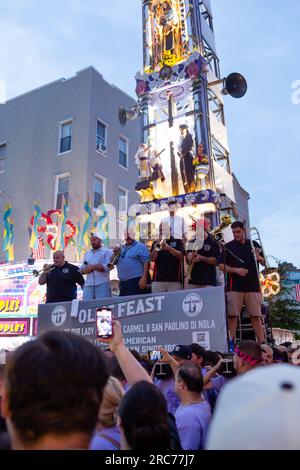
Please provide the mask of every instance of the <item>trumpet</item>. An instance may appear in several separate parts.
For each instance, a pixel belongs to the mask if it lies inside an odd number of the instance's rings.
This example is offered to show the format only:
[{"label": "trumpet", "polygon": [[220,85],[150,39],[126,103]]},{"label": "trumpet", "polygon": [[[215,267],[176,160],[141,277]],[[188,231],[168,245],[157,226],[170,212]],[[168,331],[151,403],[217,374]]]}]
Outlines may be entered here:
[{"label": "trumpet", "polygon": [[166,242],[166,238],[163,238],[162,240],[156,243],[155,249],[157,252],[161,251],[162,247],[162,245]]},{"label": "trumpet", "polygon": [[33,274],[34,277],[37,277],[43,274],[45,274],[55,269],[55,265],[54,264],[50,265],[49,264],[45,264],[43,267],[43,269],[38,271],[39,270],[33,270],[32,274]]},{"label": "trumpet", "polygon": [[[221,217],[221,223],[209,232],[205,232],[213,238],[215,238],[220,242],[224,241],[223,240],[223,236],[222,231],[230,225],[231,225],[232,221],[231,216],[229,215],[225,215]],[[196,239],[193,247],[192,254],[192,258],[191,263],[188,265],[187,270],[188,278],[190,281],[192,272],[195,262],[195,258],[197,254],[199,247],[199,242],[197,238]],[[193,217],[192,217],[194,224],[197,220]]]},{"label": "trumpet", "polygon": [[107,266],[110,270],[114,269],[115,265],[117,265],[118,262],[122,252],[122,247],[124,246],[125,242],[122,242],[122,243],[118,248],[116,252],[112,254],[110,261]]}]

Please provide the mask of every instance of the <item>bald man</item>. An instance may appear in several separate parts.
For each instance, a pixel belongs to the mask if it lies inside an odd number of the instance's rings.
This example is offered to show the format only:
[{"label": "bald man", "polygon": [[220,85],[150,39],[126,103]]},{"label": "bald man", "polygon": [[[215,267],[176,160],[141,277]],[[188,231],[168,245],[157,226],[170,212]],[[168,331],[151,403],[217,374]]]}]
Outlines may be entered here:
[{"label": "bald man", "polygon": [[195,240],[189,242],[189,249],[194,245],[194,249],[187,254],[187,262],[189,266],[190,275],[188,288],[193,289],[202,287],[215,286],[217,285],[216,272],[217,261],[220,254],[220,250],[216,241],[208,235],[210,228],[210,220],[206,218],[200,218],[196,224],[197,236]]},{"label": "bald man", "polygon": [[64,251],[56,251],[53,255],[53,269],[47,271],[41,274],[39,278],[39,284],[42,285],[46,284],[47,288],[46,299],[46,303],[50,303],[71,301],[77,297],[77,284],[83,288],[84,284],[84,279],[77,266],[71,264],[65,261]]}]

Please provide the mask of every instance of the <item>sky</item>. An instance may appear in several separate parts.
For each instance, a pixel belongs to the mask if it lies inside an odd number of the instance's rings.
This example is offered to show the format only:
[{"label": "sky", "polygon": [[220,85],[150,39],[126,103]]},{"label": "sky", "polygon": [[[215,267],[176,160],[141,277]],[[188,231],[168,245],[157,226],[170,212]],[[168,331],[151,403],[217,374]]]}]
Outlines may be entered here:
[{"label": "sky", "polygon": [[[232,72],[241,72],[248,80],[248,93],[242,100],[225,97],[225,115],[231,153],[232,168],[240,183],[250,194],[250,223],[259,229],[266,254],[300,265],[300,193],[299,189],[300,175],[300,92],[293,90],[293,86],[300,88],[300,63],[299,58],[300,30],[299,26],[300,0],[212,0],[217,50],[222,76],[226,76]],[[134,97],[135,73],[142,68],[142,49],[141,0],[12,0],[0,0],[0,101],[3,94],[8,99],[60,78],[72,77],[78,71],[92,65],[109,81]]]}]

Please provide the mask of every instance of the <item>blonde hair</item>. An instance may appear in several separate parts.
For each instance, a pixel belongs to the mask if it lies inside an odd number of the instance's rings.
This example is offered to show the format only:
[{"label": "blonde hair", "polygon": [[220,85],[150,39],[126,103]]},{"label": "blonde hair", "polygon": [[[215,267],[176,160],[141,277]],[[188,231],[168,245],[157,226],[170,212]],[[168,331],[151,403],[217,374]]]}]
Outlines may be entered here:
[{"label": "blonde hair", "polygon": [[124,395],[124,390],[119,380],[114,377],[110,376],[104,389],[102,402],[100,408],[98,419],[99,424],[107,428],[115,426],[117,422],[117,411],[121,401]]}]

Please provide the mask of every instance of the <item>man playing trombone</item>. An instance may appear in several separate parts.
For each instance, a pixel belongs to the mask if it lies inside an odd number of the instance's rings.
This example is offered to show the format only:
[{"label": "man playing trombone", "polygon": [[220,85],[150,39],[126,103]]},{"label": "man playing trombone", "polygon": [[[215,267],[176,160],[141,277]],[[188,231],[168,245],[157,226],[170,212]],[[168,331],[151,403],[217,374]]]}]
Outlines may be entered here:
[{"label": "man playing trombone", "polygon": [[253,329],[259,343],[264,342],[265,338],[264,330],[262,322],[262,313],[261,309],[262,299],[259,276],[259,264],[265,266],[265,258],[264,260],[262,249],[258,243],[254,241],[253,244],[246,236],[246,230],[243,223],[236,221],[231,226],[233,234],[234,240],[226,244],[220,258],[220,269],[228,274],[227,279],[227,305],[228,321],[230,337],[230,349],[233,350],[236,336],[236,332],[238,321],[243,305],[247,308],[251,321]]},{"label": "man playing trombone", "polygon": [[39,277],[38,281],[40,285],[46,284],[47,288],[46,295],[46,303],[62,302],[71,301],[77,297],[77,284],[83,287],[84,285],[84,280],[82,275],[79,271],[77,266],[71,264],[65,261],[64,251],[56,251],[53,255],[53,265],[45,267]]}]

